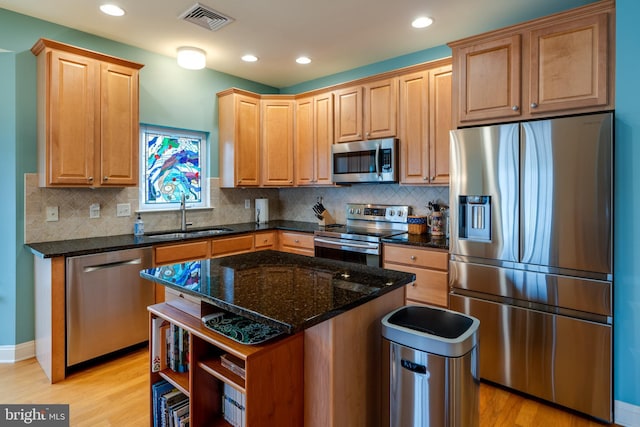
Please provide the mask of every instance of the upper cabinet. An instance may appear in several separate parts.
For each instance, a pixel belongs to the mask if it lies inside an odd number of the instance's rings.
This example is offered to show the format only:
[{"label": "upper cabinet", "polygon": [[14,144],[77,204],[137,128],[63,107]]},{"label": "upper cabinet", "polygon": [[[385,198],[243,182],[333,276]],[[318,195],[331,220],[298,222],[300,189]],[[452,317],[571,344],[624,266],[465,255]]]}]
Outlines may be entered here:
[{"label": "upper cabinet", "polygon": [[401,145],[400,156],[400,183],[415,185],[421,184],[448,185],[449,181],[449,131],[452,127],[451,120],[451,60],[436,61],[431,69],[400,75],[399,82],[400,91],[399,98],[399,137]]},{"label": "upper cabinet", "polygon": [[334,118],[333,109],[334,104],[332,91],[304,98],[300,98],[296,102],[295,127],[295,175],[296,185],[301,186],[328,185],[332,184],[331,169],[331,147],[333,143],[334,131],[333,122]]},{"label": "upper cabinet", "polygon": [[139,96],[139,70],[143,65],[46,39],[40,39],[31,50],[37,56],[38,126],[38,159],[39,185],[45,187],[113,187],[136,186],[138,182]]},{"label": "upper cabinet", "polygon": [[453,85],[455,122],[457,126],[463,126],[605,110],[614,108],[614,1],[604,0],[571,10],[510,27],[451,43],[453,58],[454,81]]},{"label": "upper cabinet", "polygon": [[220,186],[224,188],[258,186],[260,185],[260,99],[259,95],[235,89],[229,89],[218,94],[219,132],[219,164]]},{"label": "upper cabinet", "polygon": [[378,80],[355,86],[341,89],[335,91],[334,115],[335,139],[336,143],[348,142],[369,139],[376,139],[396,136],[397,132],[398,78],[394,77]]},{"label": "upper cabinet", "polygon": [[294,125],[293,120],[295,103],[292,97],[289,99],[282,96],[276,97],[263,97],[261,101],[261,142],[262,150],[261,154],[262,164],[262,186],[293,186],[294,162],[293,144],[294,140]]}]

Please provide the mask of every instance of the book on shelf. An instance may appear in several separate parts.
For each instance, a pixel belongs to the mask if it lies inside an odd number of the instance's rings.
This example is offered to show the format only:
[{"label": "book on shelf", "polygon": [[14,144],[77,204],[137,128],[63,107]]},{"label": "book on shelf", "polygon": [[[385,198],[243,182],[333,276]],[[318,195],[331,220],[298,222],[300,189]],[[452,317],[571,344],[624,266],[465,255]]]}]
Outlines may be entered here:
[{"label": "book on shelf", "polygon": [[160,397],[160,410],[161,414],[160,425],[162,427],[170,427],[173,423],[173,417],[171,413],[171,408],[180,403],[188,397],[178,390],[174,389],[164,394]]},{"label": "book on shelf", "polygon": [[181,418],[188,417],[189,411],[189,400],[183,393],[184,398],[180,400],[178,399],[167,404],[168,427],[178,427]]},{"label": "book on shelf", "polygon": [[161,396],[173,390],[177,390],[174,385],[163,379],[157,382],[152,385],[152,401],[153,423],[153,427],[161,427],[160,418],[161,420],[160,400]]},{"label": "book on shelf", "polygon": [[246,423],[245,416],[245,411],[246,399],[245,394],[226,383],[224,384],[222,400],[223,418],[234,427],[245,427]]},{"label": "book on shelf", "polygon": [[152,321],[152,335],[151,350],[152,372],[158,372],[166,368],[166,360],[162,356],[162,352],[166,345],[166,330],[169,326],[169,322],[159,317],[154,317]]},{"label": "book on shelf", "polygon": [[166,339],[166,366],[176,372],[188,372],[189,368],[189,332],[174,324],[170,324],[165,333]]},{"label": "book on shelf", "polygon": [[245,361],[232,355],[227,353],[220,356],[221,364],[224,367],[244,379],[246,374],[245,367]]}]

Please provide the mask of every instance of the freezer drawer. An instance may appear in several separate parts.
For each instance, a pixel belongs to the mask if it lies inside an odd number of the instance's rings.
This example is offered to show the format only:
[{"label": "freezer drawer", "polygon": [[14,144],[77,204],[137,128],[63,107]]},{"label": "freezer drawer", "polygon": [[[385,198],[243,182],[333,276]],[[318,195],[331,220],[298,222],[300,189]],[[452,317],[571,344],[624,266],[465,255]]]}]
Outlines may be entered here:
[{"label": "freezer drawer", "polygon": [[465,296],[450,294],[450,308],[477,318],[481,321],[480,336],[480,377],[581,412],[608,422],[612,422],[612,326],[512,306]]},{"label": "freezer drawer", "polygon": [[108,252],[94,255],[67,258],[66,283],[66,365],[68,367],[148,340],[148,314],[146,307],[155,303],[154,285],[140,277],[140,270],[151,266],[151,248]]}]

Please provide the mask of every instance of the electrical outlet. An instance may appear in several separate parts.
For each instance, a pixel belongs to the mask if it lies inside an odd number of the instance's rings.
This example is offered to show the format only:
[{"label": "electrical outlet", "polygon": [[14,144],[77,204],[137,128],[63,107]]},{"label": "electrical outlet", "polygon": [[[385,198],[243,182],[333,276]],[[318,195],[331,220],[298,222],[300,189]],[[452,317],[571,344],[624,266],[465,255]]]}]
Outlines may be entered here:
[{"label": "electrical outlet", "polygon": [[58,206],[47,206],[46,209],[46,221],[49,222],[53,222],[58,221],[59,217],[58,210]]},{"label": "electrical outlet", "polygon": [[250,199],[245,199],[245,209],[250,209]]},{"label": "electrical outlet", "polygon": [[93,203],[95,204],[91,204],[89,210],[89,218],[95,219],[100,217],[100,205],[97,203]]},{"label": "electrical outlet", "polygon": [[117,204],[116,215],[118,217],[126,217],[131,215],[131,207],[130,203],[120,203],[122,204]]}]

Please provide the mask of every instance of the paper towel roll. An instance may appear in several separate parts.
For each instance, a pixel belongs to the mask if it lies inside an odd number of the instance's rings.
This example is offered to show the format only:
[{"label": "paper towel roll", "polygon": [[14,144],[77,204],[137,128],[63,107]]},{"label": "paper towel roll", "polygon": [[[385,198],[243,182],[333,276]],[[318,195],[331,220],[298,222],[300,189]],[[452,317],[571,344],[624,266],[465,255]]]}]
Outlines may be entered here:
[{"label": "paper towel roll", "polygon": [[255,199],[255,221],[258,223],[265,223],[269,221],[269,206],[268,199],[264,198]]}]

